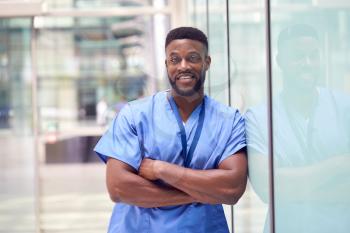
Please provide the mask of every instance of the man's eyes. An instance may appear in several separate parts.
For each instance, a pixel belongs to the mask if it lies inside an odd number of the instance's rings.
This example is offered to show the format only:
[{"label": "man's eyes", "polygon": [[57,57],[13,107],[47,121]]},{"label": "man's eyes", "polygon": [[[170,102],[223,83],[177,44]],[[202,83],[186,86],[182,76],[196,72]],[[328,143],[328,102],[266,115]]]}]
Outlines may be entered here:
[{"label": "man's eyes", "polygon": [[191,54],[187,60],[191,62],[196,62],[200,61],[200,56],[199,56],[195,54],[192,55]]},{"label": "man's eyes", "polygon": [[171,57],[170,60],[171,63],[176,64],[180,62],[181,60],[181,58],[177,57]]},{"label": "man's eyes", "polygon": [[[187,61],[192,63],[196,63],[200,61],[201,59],[199,55],[193,54],[185,58],[186,60]],[[180,57],[170,57],[170,59],[169,59],[172,64],[177,64],[181,62],[182,58]]]}]

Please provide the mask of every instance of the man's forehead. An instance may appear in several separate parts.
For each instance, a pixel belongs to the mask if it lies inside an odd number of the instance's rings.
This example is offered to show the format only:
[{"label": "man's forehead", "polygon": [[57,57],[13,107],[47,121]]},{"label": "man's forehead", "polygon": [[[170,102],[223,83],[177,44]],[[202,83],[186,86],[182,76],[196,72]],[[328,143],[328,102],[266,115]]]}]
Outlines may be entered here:
[{"label": "man's forehead", "polygon": [[167,46],[168,49],[168,47],[179,46],[194,46],[198,47],[196,46],[204,47],[204,44],[201,42],[197,40],[189,39],[185,38],[187,39],[175,39],[170,42]]},{"label": "man's forehead", "polygon": [[188,39],[174,39],[176,40],[171,41],[166,48],[166,51],[167,53],[179,51],[185,49],[187,53],[188,52],[200,52],[205,51],[205,47],[202,42],[196,40]]}]

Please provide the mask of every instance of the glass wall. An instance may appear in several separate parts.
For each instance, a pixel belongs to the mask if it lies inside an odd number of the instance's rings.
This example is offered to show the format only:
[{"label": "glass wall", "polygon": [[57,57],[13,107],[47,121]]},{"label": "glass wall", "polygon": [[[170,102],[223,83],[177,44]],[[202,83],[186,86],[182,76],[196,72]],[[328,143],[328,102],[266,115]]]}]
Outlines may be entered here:
[{"label": "glass wall", "polygon": [[[345,233],[350,229],[349,220],[350,184],[350,89],[349,74],[350,4],[346,1],[303,1],[271,1],[271,25],[267,25],[265,1],[258,0],[246,1],[235,0],[221,1],[205,1],[193,0],[190,4],[192,8],[192,25],[202,27],[198,20],[199,17],[208,22],[204,30],[208,33],[213,60],[207,89],[209,94],[221,102],[232,105],[240,110],[245,115],[248,141],[249,181],[246,193],[235,207],[233,216],[234,232],[334,232]],[[272,63],[272,123],[268,123],[268,89],[267,64]],[[269,154],[273,157],[274,187],[269,181],[269,176],[272,172],[269,166]],[[271,43],[271,50],[267,52],[266,29],[270,29]],[[210,91],[216,88],[217,80],[224,80],[219,88],[220,94],[216,95]],[[271,193],[274,194],[274,209],[270,209]],[[199,9],[207,8],[209,14],[203,19],[204,15]],[[225,11],[225,3],[229,7],[228,15]],[[272,126],[272,138],[267,133]],[[265,60],[269,52],[271,60]],[[271,219],[275,228],[269,226]],[[273,151],[268,145],[273,142]],[[274,212],[274,219],[268,218]],[[229,61],[225,60],[229,52]],[[227,29],[227,18],[230,25]],[[218,18],[215,12],[220,12]]]},{"label": "glass wall", "polygon": [[276,216],[275,220],[276,232],[309,232],[335,232],[344,233],[350,230],[350,215],[349,211],[350,195],[350,93],[349,78],[350,74],[349,61],[350,48],[349,44],[350,34],[350,5],[348,1],[324,1],[278,1],[271,10],[272,24],[273,84],[273,106],[275,183],[275,208]]},{"label": "glass wall", "polygon": [[55,131],[65,131],[96,124],[103,126],[110,120],[123,102],[139,98],[146,93],[153,93],[156,80],[152,69],[155,65],[145,66],[146,56],[154,56],[151,49],[145,44],[151,44],[153,38],[152,31],[151,18],[142,16],[131,17],[87,18],[57,17],[53,18],[45,17],[35,17],[35,25],[37,32],[38,70],[40,104],[41,130],[43,134],[51,133]]},{"label": "glass wall", "polygon": [[[112,205],[106,192],[104,179],[105,167],[98,159],[92,149],[107,125],[127,101],[136,99],[154,92],[157,85],[158,79],[154,70],[155,64],[146,61],[156,62],[153,44],[154,40],[152,16],[129,16],[125,17],[35,17],[37,52],[38,93],[39,97],[40,134],[42,190],[41,194],[42,206],[42,228],[46,231],[67,231],[71,229],[84,232],[88,229],[98,232],[105,231],[111,211]],[[66,174],[61,174],[64,169]]]},{"label": "glass wall", "polygon": [[214,0],[216,1],[211,1],[208,10],[209,17],[208,22],[208,37],[210,38],[209,43],[209,51],[212,58],[212,62],[211,67],[209,71],[209,79],[208,77],[209,91],[210,95],[216,99],[228,105],[228,92],[229,90],[227,85],[229,76],[228,71],[228,60],[227,53],[228,49],[227,38],[227,32],[226,27],[227,23],[226,12],[226,0]]},{"label": "glass wall", "polygon": [[34,140],[32,110],[32,86],[31,51],[31,42],[32,34],[30,18],[14,18],[12,19],[0,19],[0,143],[1,147],[0,152],[0,232],[6,232],[10,233],[17,232],[36,232],[36,227],[35,223],[36,217],[36,191],[37,178],[36,173]]},{"label": "glass wall", "polygon": [[[206,83],[206,92],[222,103],[238,108],[246,119],[248,145],[249,181],[245,194],[231,212],[230,206],[225,206],[225,213],[232,232],[246,233],[279,232],[321,233],[325,232],[346,233],[350,230],[350,65],[350,3],[345,0],[271,0],[271,25],[267,25],[265,0],[190,0],[187,7],[192,25],[201,28],[209,36],[209,53],[213,59]],[[105,232],[112,207],[105,188],[105,168],[91,151],[93,146],[109,121],[127,101],[152,93],[168,85],[164,70],[163,39],[170,26],[169,15],[162,13],[126,16],[84,16],[77,13],[109,8],[118,11],[123,7],[168,7],[172,1],[119,1],[101,0],[87,1],[69,0],[61,1],[49,0],[44,2],[51,16],[38,16],[31,18],[0,19],[0,170],[0,232],[35,232],[38,226],[45,232]],[[268,78],[272,78],[272,123],[268,123]],[[37,73],[38,109],[33,104],[33,73]],[[266,51],[266,28],[270,29],[272,50]],[[39,113],[39,139],[35,137],[35,110]],[[272,77],[267,77],[267,67],[268,62],[272,64]],[[35,50],[35,69],[33,72],[31,45]],[[269,171],[269,155],[273,158],[274,169]],[[269,181],[269,174],[274,171],[274,187]],[[272,192],[274,196],[274,209],[270,209]],[[268,150],[270,141],[274,144],[273,151]],[[268,132],[272,126],[273,132],[269,137]],[[270,220],[274,223],[275,229],[269,225]],[[265,59],[269,53],[272,60]],[[273,219],[269,219],[271,213],[275,214]],[[40,224],[35,224],[39,216]]]},{"label": "glass wall", "polygon": [[[164,45],[156,42],[155,38],[164,38],[165,32],[169,30],[170,16],[162,11],[168,5],[168,1],[112,1],[70,1],[45,1],[43,9],[47,10],[46,14],[35,16],[31,19],[21,18],[0,19],[0,142],[1,146],[0,179],[0,232],[74,232],[105,232],[113,205],[109,198],[105,185],[105,167],[92,150],[98,139],[112,119],[127,101],[136,99],[153,93],[164,85],[165,77],[158,65],[164,65],[164,58],[159,57],[160,52],[164,53]],[[34,121],[34,112],[38,112],[38,121]],[[100,10],[107,8],[112,11],[105,12]],[[32,97],[35,93],[37,97],[37,102]],[[88,15],[85,10],[89,10],[92,15]]]},{"label": "glass wall", "polygon": [[[101,163],[92,149],[110,121],[127,102],[155,92],[157,88],[159,79],[156,67],[158,61],[156,55],[154,20],[153,16],[104,17],[36,17],[35,21],[38,63],[38,88],[39,100],[41,152],[42,164],[41,168],[42,184],[42,228],[46,231],[66,231],[72,230],[84,232],[88,229],[98,233],[106,230],[113,203],[109,200],[105,186],[105,165]],[[166,17],[164,17],[163,24],[157,24],[158,29],[167,30]],[[66,174],[61,174],[64,169]]]},{"label": "glass wall", "polygon": [[[268,142],[267,140],[256,142],[259,137],[267,138],[267,131],[265,130],[258,133],[256,127],[266,126],[267,122],[267,113],[266,109],[267,95],[266,60],[265,22],[264,1],[258,0],[250,1],[232,0],[228,1],[229,7],[229,23],[230,73],[230,99],[233,106],[241,110],[241,113],[245,115],[246,119],[246,125],[248,148],[249,180],[245,194],[234,208],[234,214],[233,218],[235,225],[234,232],[258,233],[262,232],[268,223],[265,218],[268,213],[269,198],[268,191],[268,167],[267,152]],[[261,148],[264,152],[264,156],[261,155]],[[256,112],[260,112],[258,118]],[[262,122],[256,122],[257,118]]]}]

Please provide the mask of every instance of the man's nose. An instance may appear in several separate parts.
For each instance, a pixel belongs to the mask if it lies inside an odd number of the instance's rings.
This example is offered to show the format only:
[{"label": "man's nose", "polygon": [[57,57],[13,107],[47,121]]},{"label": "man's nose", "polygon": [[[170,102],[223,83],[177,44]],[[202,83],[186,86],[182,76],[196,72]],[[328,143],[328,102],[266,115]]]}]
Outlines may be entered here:
[{"label": "man's nose", "polygon": [[180,67],[179,68],[183,70],[187,69],[191,66],[189,66],[189,62],[185,59],[182,59],[180,63]]}]

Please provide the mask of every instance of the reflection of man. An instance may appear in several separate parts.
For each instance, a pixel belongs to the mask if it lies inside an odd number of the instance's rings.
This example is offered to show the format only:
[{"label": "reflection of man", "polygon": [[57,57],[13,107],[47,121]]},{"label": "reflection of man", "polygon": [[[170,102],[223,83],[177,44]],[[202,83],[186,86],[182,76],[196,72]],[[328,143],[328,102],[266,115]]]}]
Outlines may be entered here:
[{"label": "reflection of man", "polygon": [[171,87],[170,91],[160,92],[150,97],[131,102],[122,109],[110,128],[95,147],[96,151],[107,164],[107,186],[111,198],[116,203],[110,223],[109,232],[118,233],[153,232],[187,232],[196,233],[229,232],[221,203],[232,204],[236,203],[245,190],[247,166],[245,152],[245,136],[244,121],[237,110],[225,106],[204,95],[203,88],[206,73],[212,60],[208,54],[208,44],[206,36],[198,29],[187,27],[181,27],[170,31],[166,39],[166,67]]},{"label": "reflection of man", "polygon": [[[277,62],[282,71],[283,79],[283,90],[273,101],[273,105],[275,180],[275,202],[276,230],[283,233],[294,232],[317,233],[327,232],[347,233],[350,228],[350,214],[349,210],[350,196],[350,103],[349,97],[321,87],[317,87],[317,83],[320,76],[320,52],[318,35],[312,27],[305,25],[295,25],[284,30],[279,34]],[[246,114],[246,120],[250,170],[250,179],[254,188],[263,200],[267,200],[267,148],[266,107],[261,106],[250,109]]]}]

